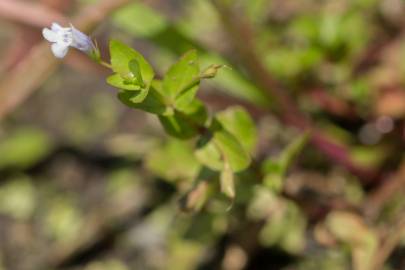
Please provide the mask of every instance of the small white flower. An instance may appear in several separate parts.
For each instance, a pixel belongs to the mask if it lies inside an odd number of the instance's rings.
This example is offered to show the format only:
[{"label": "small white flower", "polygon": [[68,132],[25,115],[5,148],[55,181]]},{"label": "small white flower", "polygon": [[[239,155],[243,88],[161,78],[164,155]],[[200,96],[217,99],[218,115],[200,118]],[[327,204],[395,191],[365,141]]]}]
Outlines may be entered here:
[{"label": "small white flower", "polygon": [[52,43],[51,48],[54,55],[58,58],[63,58],[68,51],[69,47],[73,47],[87,53],[91,53],[95,48],[94,44],[88,36],[78,30],[70,23],[70,27],[65,28],[56,23],[52,23],[51,28],[52,29],[44,28],[42,32],[44,38]]}]

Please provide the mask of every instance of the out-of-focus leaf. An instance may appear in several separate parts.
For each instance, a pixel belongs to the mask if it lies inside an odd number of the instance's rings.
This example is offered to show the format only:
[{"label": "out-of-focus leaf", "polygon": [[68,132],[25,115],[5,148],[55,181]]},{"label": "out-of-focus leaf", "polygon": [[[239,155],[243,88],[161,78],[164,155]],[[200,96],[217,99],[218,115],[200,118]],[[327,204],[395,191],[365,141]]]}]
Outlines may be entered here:
[{"label": "out-of-focus leaf", "polygon": [[202,180],[197,183],[185,196],[181,199],[180,204],[183,211],[192,212],[198,212],[203,206],[204,205],[207,198],[208,189],[208,185],[207,181]]},{"label": "out-of-focus leaf", "polygon": [[312,48],[302,49],[298,50],[293,48],[280,47],[278,48],[264,53],[264,61],[267,66],[272,73],[279,77],[283,79],[289,78],[303,74],[309,71],[317,65],[319,65],[322,59],[322,51],[318,48]]},{"label": "out-of-focus leaf", "polygon": [[385,147],[381,146],[359,146],[355,147],[352,147],[350,153],[351,156],[353,160],[354,160],[363,166],[368,167],[377,167],[384,161],[387,156],[388,151]]},{"label": "out-of-focus leaf", "polygon": [[129,269],[123,262],[113,259],[108,259],[110,260],[103,261],[99,261],[93,262],[87,265],[84,269],[85,270],[129,270]]},{"label": "out-of-focus leaf", "polygon": [[35,189],[31,182],[29,178],[23,177],[12,179],[8,179],[8,182],[0,187],[0,212],[7,214],[17,219],[25,221],[30,218],[34,211],[36,206],[36,196]]},{"label": "out-of-focus leaf", "polygon": [[73,143],[79,145],[91,144],[95,142],[96,138],[105,133],[116,125],[118,114],[117,107],[116,100],[111,98],[110,94],[99,92],[86,102],[86,106],[80,110],[69,110],[68,118],[61,127],[68,137],[69,143]]},{"label": "out-of-focus leaf", "polygon": [[216,220],[216,216],[214,214],[204,211],[200,211],[194,216],[192,221],[187,224],[188,225],[187,229],[184,234],[183,238],[190,240],[197,241],[205,243],[212,240],[218,234],[214,231],[215,229],[213,225]]},{"label": "out-of-focus leaf", "polygon": [[309,43],[313,43],[318,39],[319,33],[319,17],[315,16],[312,14],[305,14],[294,19],[289,25],[288,30],[288,34],[298,40],[303,40]]},{"label": "out-of-focus leaf", "polygon": [[208,136],[202,136],[198,142],[197,149],[195,152],[195,154],[198,160],[203,164],[209,168],[215,170],[219,171],[223,169],[223,162],[222,155],[220,151],[216,145],[212,142],[209,141],[213,139]]},{"label": "out-of-focus leaf", "polygon": [[170,269],[183,270],[195,269],[198,265],[200,260],[200,256],[201,252],[204,252],[205,245],[201,243],[194,241],[186,240],[181,238],[177,238],[170,242],[170,256],[166,265],[166,267]]},{"label": "out-of-focus leaf", "polygon": [[260,241],[264,246],[278,245],[282,248],[291,253],[298,253],[303,250],[305,243],[305,233],[306,223],[305,218],[299,210],[299,208],[293,203],[279,197],[275,197],[278,199],[274,201],[274,206],[269,206],[271,209],[266,222],[259,235]]},{"label": "out-of-focus leaf", "polygon": [[[350,91],[348,93],[348,99],[352,100],[352,101],[361,106],[370,106],[373,102],[376,96],[373,92],[375,90],[368,80],[362,79],[364,78],[359,78],[359,79],[351,81],[349,86]],[[383,96],[381,96],[378,100],[380,103],[382,100]]]},{"label": "out-of-focus leaf", "polygon": [[72,199],[67,197],[59,197],[57,198],[52,198],[52,201],[49,202],[49,207],[43,224],[46,229],[46,233],[51,237],[57,241],[63,243],[70,243],[79,239],[79,235],[83,220],[81,215],[74,203]]},{"label": "out-of-focus leaf", "polygon": [[277,195],[269,189],[264,187],[260,185],[255,187],[254,190],[253,196],[252,196],[247,210],[247,214],[249,218],[256,221],[265,219],[269,218],[274,209],[278,209],[280,204]]},{"label": "out-of-focus leaf", "polygon": [[250,155],[248,153],[234,136],[226,130],[221,127],[220,129],[213,132],[212,136],[206,137],[201,138],[199,143],[198,148],[195,153],[198,160],[208,167],[212,169],[221,171],[224,170],[224,160],[228,161],[232,171],[237,172],[241,171],[247,168],[251,161]]},{"label": "out-of-focus leaf", "polygon": [[297,263],[297,270],[310,270],[317,269],[334,270],[351,269],[350,263],[348,262],[347,255],[345,251],[346,250],[326,249],[321,252],[312,255],[305,258]]},{"label": "out-of-focus leaf", "polygon": [[238,172],[244,170],[250,165],[251,159],[250,155],[244,150],[242,146],[239,142],[233,135],[223,129],[222,131],[216,132],[215,131],[213,139],[221,152],[226,158],[231,168],[234,172]]},{"label": "out-of-focus leaf", "polygon": [[276,191],[281,189],[284,176],[288,168],[291,164],[293,160],[299,153],[306,143],[310,134],[306,133],[300,136],[287,146],[285,150],[283,150],[279,157],[275,159],[274,158],[270,158],[265,161],[262,166],[262,170],[265,175],[264,183],[269,187],[275,188]]},{"label": "out-of-focus leaf", "polygon": [[213,63],[221,63],[229,68],[214,79],[210,83],[214,85],[219,89],[225,92],[230,95],[247,101],[258,106],[262,107],[267,108],[271,103],[266,95],[252,83],[249,79],[245,77],[239,72],[237,68],[233,68],[232,65],[223,58],[217,55],[213,54],[206,53],[204,54],[200,54],[200,61],[202,65],[209,65]]},{"label": "out-of-focus leaf", "polygon": [[128,5],[116,12],[113,17],[114,22],[119,26],[126,29],[131,33],[137,36],[149,37],[154,35],[165,29],[167,27],[168,23],[163,16],[146,5],[140,2],[136,2]]},{"label": "out-of-focus leaf", "polygon": [[342,17],[339,13],[332,14],[328,13],[320,19],[320,33],[319,37],[322,44],[328,47],[332,47],[337,46],[337,44],[340,40],[340,29]]},{"label": "out-of-focus leaf", "polygon": [[227,196],[232,199],[235,197],[235,191],[234,176],[233,172],[230,167],[229,163],[225,161],[223,170],[221,171],[220,178],[220,182],[221,192],[225,194]]},{"label": "out-of-focus leaf", "polygon": [[129,199],[133,202],[133,197],[135,192],[140,185],[140,177],[135,170],[124,168],[120,168],[122,169],[117,169],[111,172],[108,177],[106,185],[106,191],[109,202],[116,205],[121,205],[126,204]]},{"label": "out-of-focus leaf", "polygon": [[362,201],[363,203],[365,192],[362,186],[360,185],[362,184],[355,180],[358,180],[356,179],[351,178],[347,177],[349,178],[347,182],[345,183],[344,188],[344,195],[347,201],[353,204],[354,205],[360,205]]},{"label": "out-of-focus leaf", "polygon": [[46,134],[42,131],[37,129],[29,128],[25,128],[23,129],[17,130],[9,136],[0,141],[0,168],[9,167],[14,167],[25,168],[31,166],[40,160],[49,153],[52,147],[50,140]]},{"label": "out-of-focus leaf", "polygon": [[334,211],[327,216],[325,223],[326,227],[332,234],[336,238],[340,241],[349,245],[352,253],[352,257],[353,269],[358,270],[363,270],[372,269],[371,265],[372,259],[375,255],[376,250],[378,246],[378,239],[376,233],[368,227],[358,215],[342,211]]},{"label": "out-of-focus leaf", "polygon": [[147,155],[146,160],[146,164],[147,168],[159,176],[169,181],[182,180],[189,180],[196,176],[198,172],[200,166],[193,154],[192,149],[188,143],[174,139],[169,139],[166,144],[162,146],[155,149]]},{"label": "out-of-focus leaf", "polygon": [[248,113],[241,107],[235,106],[227,109],[218,113],[216,117],[225,129],[235,136],[245,149],[245,150],[251,153],[256,145],[257,139],[257,132],[255,124]]},{"label": "out-of-focus leaf", "polygon": [[268,188],[274,191],[281,191],[283,187],[284,178],[280,171],[280,168],[277,163],[274,163],[273,166],[274,166],[273,169],[274,171],[265,175],[263,181]]},{"label": "out-of-focus leaf", "polygon": [[293,160],[302,149],[305,145],[308,140],[310,134],[306,133],[297,138],[290,144],[288,146],[283,152],[280,158],[280,161],[284,170],[290,165]]},{"label": "out-of-focus leaf", "polygon": [[250,19],[255,23],[262,23],[265,18],[266,18],[267,14],[271,7],[271,2],[270,2],[266,0],[252,0],[254,1],[249,1],[244,3],[245,5],[246,12]]}]

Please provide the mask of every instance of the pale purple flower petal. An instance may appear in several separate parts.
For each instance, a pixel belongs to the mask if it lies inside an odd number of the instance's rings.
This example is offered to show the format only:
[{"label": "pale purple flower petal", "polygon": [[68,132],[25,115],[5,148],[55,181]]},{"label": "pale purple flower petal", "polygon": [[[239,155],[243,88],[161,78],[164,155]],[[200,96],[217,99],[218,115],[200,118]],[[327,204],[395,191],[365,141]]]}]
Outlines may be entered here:
[{"label": "pale purple flower petal", "polygon": [[50,42],[57,42],[58,38],[57,34],[49,29],[48,28],[44,28],[42,32],[44,38]]},{"label": "pale purple flower petal", "polygon": [[61,27],[58,23],[52,23],[51,27],[52,31],[53,31],[57,32],[62,30],[65,28]]},{"label": "pale purple flower petal", "polygon": [[71,46],[76,48],[82,51],[89,52],[94,49],[94,45],[90,38],[85,34],[78,30],[71,24],[70,27],[72,30],[72,38],[73,40]]},{"label": "pale purple flower petal", "polygon": [[42,33],[45,39],[52,43],[51,48],[54,55],[58,58],[63,58],[66,54],[70,46],[80,50],[90,54],[94,50],[96,49],[93,43],[89,37],[75,28],[70,23],[70,27],[65,28],[56,23],[52,23],[51,28],[52,29],[44,28]]},{"label": "pale purple flower petal", "polygon": [[51,46],[52,51],[56,58],[62,58],[67,54],[69,46],[64,45],[60,43],[53,43]]}]

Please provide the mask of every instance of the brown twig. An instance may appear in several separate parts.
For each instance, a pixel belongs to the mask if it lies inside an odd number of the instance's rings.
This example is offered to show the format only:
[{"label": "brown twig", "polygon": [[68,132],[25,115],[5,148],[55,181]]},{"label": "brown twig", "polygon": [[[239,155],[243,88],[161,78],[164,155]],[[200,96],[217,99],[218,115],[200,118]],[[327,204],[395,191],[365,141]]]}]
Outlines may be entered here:
[{"label": "brown twig", "polygon": [[316,88],[309,91],[308,93],[312,101],[318,105],[322,110],[327,112],[333,115],[350,119],[357,117],[355,109],[343,100],[339,98],[328,93],[326,89],[320,88]]},{"label": "brown twig", "polygon": [[51,2],[47,0],[40,1],[44,4],[18,1],[12,1],[12,2],[0,0],[0,16],[16,23],[15,35],[10,43],[4,53],[4,60],[0,66],[0,73],[10,70],[16,66],[29,52],[31,48],[41,41],[42,37],[38,27],[44,27],[49,25],[56,20],[61,23],[68,21],[61,12],[69,8],[72,2],[71,0],[54,0]]},{"label": "brown twig", "polygon": [[2,63],[0,65],[0,73],[6,72],[14,68],[29,52],[31,48],[41,40],[41,38],[38,31],[32,27],[25,25],[20,25],[16,27],[15,34],[12,41],[8,45],[3,54],[4,56]]},{"label": "brown twig", "polygon": [[30,2],[25,2],[18,0],[0,0],[0,17],[16,22],[21,23],[32,26],[43,27],[50,24],[55,21],[62,22],[66,22],[66,18],[60,13],[54,9],[46,6],[42,4]]}]

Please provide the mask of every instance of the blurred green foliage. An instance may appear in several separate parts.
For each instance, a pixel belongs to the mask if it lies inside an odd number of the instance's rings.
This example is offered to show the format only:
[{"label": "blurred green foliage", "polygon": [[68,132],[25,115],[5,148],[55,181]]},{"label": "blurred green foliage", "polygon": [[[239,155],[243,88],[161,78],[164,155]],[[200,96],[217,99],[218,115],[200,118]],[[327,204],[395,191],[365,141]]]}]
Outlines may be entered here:
[{"label": "blurred green foliage", "polygon": [[29,167],[41,160],[47,155],[52,148],[52,144],[49,139],[47,133],[35,128],[21,128],[23,129],[16,130],[11,134],[3,139],[0,143],[0,152],[2,153],[0,157],[0,168],[11,167],[23,168]]}]

